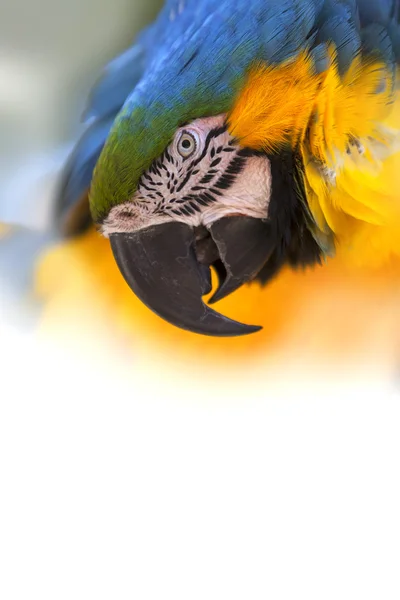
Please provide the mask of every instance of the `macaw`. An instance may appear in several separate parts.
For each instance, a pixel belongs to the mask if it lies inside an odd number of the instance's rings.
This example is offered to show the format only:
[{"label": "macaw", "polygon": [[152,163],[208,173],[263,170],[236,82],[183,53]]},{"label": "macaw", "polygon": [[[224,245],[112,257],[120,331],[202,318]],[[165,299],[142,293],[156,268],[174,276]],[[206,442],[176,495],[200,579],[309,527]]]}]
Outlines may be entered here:
[{"label": "macaw", "polygon": [[157,19],[139,35],[133,46],[110,63],[93,91],[86,114],[87,128],[67,163],[57,202],[57,217],[65,233],[76,234],[85,230],[93,220],[101,234],[108,239],[121,275],[139,300],[167,322],[192,332],[216,336],[239,336],[259,331],[259,325],[246,325],[228,318],[210,308],[202,299],[212,291],[211,266],[220,283],[209,304],[239,293],[245,283],[270,283],[285,266],[296,269],[324,263],[329,256],[341,256],[343,263],[377,266],[400,257],[400,202],[398,186],[400,163],[400,104],[398,70],[400,58],[400,0],[219,0],[167,0]]}]

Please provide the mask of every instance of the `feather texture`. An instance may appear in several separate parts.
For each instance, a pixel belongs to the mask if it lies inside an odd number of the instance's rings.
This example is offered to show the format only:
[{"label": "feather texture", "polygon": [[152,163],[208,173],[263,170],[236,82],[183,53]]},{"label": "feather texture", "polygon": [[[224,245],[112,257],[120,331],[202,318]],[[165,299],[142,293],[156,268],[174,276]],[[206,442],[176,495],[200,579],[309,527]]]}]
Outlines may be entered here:
[{"label": "feather texture", "polygon": [[308,53],[302,53],[296,59],[279,66],[272,66],[261,64],[253,67],[245,84],[242,89],[228,118],[230,133],[238,139],[242,145],[268,152],[277,151],[289,142],[294,146],[303,137],[311,117],[320,84],[320,76],[315,75],[311,57]]},{"label": "feather texture", "polygon": [[[397,91],[392,109],[387,117],[379,122],[380,128],[375,138],[368,135],[368,120],[362,125],[360,109],[360,132],[365,135],[359,139],[361,144],[351,148],[349,152],[345,152],[337,166],[333,178],[325,176],[320,163],[316,162],[308,151],[304,149],[305,177],[309,206],[320,230],[325,232],[331,230],[336,240],[337,251],[349,261],[362,265],[379,266],[386,261],[400,259],[400,95]],[[387,110],[378,104],[376,111]],[[358,100],[362,106],[362,97]]]}]

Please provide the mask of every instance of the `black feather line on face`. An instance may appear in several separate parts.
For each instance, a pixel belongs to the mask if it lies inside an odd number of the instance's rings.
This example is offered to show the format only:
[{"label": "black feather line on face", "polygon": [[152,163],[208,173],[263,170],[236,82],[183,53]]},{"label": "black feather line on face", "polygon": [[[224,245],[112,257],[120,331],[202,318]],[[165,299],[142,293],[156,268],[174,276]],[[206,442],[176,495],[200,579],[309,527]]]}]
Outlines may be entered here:
[{"label": "black feather line on face", "polygon": [[220,127],[213,129],[208,133],[203,150],[200,156],[192,162],[188,170],[191,170],[201,162],[207,154],[210,144],[213,139],[218,137],[226,132],[227,128],[225,125]]},{"label": "black feather line on face", "polygon": [[155,189],[147,186],[147,185],[142,182],[144,181],[141,181],[139,186],[140,188],[144,188],[146,191],[151,192],[155,192]]},{"label": "black feather line on face", "polygon": [[235,181],[237,177],[243,170],[246,163],[246,159],[238,154],[230,162],[225,170],[213,186],[213,191],[216,192],[216,189],[224,190],[228,190],[232,186]]},{"label": "black feather line on face", "polygon": [[204,185],[210,183],[216,173],[215,170],[213,173],[209,172],[199,181],[200,185]]},{"label": "black feather line on face", "polygon": [[212,161],[211,165],[210,163],[210,168],[214,168],[215,167],[220,163],[222,159],[219,157]]},{"label": "black feather line on face", "polygon": [[196,201],[202,206],[207,207],[212,201],[204,194],[203,194],[196,197]]},{"label": "black feather line on face", "polygon": [[191,201],[190,203],[189,201],[189,206],[196,212],[201,212],[201,210],[199,206],[195,201]]},{"label": "black feather line on face", "polygon": [[186,175],[185,177],[176,189],[177,193],[179,193],[187,183],[192,175],[192,174],[191,170],[189,170]]}]

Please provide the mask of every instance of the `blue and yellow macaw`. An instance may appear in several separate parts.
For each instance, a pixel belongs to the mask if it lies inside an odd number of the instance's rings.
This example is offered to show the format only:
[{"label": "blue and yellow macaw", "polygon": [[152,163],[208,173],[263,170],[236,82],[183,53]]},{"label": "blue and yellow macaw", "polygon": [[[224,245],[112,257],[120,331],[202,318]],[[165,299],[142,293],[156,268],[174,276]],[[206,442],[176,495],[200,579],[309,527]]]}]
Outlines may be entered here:
[{"label": "blue and yellow macaw", "polygon": [[[133,46],[110,64],[92,94],[86,117],[88,126],[67,165],[58,200],[58,217],[66,234],[82,234],[71,242],[69,259],[75,255],[85,262],[97,301],[119,322],[124,334],[158,324],[141,302],[169,323],[193,332],[216,336],[239,336],[257,331],[262,323],[269,336],[284,319],[289,305],[294,315],[298,299],[325,278],[314,271],[299,284],[303,269],[334,257],[333,266],[323,267],[333,273],[382,268],[397,274],[400,254],[400,112],[399,77],[400,45],[400,0],[220,0],[168,0],[155,22],[142,32]],[[39,290],[46,296],[49,272],[62,268],[53,255],[46,258],[39,272]],[[240,320],[232,320],[211,309],[201,298],[212,291],[211,266],[219,286],[209,302],[217,302]],[[173,329],[167,324],[163,333],[174,338]],[[256,325],[242,325],[240,318]]]}]

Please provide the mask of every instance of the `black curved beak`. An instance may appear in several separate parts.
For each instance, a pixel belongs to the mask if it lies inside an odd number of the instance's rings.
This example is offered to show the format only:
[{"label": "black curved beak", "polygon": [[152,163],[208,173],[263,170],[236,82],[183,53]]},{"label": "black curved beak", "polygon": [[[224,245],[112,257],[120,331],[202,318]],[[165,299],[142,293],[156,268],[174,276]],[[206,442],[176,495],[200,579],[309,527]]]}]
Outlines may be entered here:
[{"label": "black curved beak", "polygon": [[[207,243],[208,249],[200,260],[196,248],[196,231],[184,223],[174,222],[153,226],[131,233],[115,233],[110,235],[111,247],[118,266],[128,285],[143,303],[158,315],[173,325],[195,333],[217,336],[241,336],[259,331],[262,327],[243,324],[225,317],[208,307],[202,300],[202,296],[211,292],[211,279],[209,266],[215,263],[221,284],[212,301],[220,299],[254,277],[269,257],[267,229],[267,224],[259,220],[245,217],[227,217],[210,226]],[[210,243],[213,247],[210,252]]]},{"label": "black curved beak", "polygon": [[225,217],[212,224],[209,228],[212,238],[217,246],[222,265],[216,265],[219,278],[219,286],[209,302],[214,303],[229,295],[244,284],[253,280],[265,264],[273,251],[272,240],[269,222],[258,219],[242,216],[237,217]]}]

